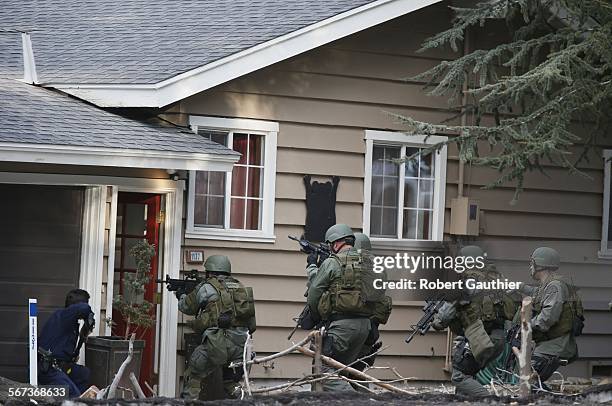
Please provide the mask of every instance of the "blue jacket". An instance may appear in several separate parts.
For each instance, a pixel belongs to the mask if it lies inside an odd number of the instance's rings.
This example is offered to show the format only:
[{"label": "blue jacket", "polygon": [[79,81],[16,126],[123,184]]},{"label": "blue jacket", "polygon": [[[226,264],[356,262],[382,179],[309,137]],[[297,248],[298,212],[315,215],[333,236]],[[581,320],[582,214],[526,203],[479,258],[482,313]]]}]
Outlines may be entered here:
[{"label": "blue jacket", "polygon": [[56,310],[45,324],[41,332],[38,343],[40,347],[46,350],[50,350],[55,358],[65,361],[72,361],[76,347],[79,333],[79,327],[78,320],[87,318],[92,311],[90,306],[86,303],[76,303],[62,309]]}]

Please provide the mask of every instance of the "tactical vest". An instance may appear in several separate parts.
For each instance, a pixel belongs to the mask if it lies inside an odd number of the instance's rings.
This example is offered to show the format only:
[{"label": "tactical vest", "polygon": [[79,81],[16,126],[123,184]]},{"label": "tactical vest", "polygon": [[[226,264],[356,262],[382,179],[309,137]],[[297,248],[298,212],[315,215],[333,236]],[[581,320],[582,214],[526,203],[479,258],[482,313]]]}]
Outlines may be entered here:
[{"label": "tactical vest", "polygon": [[549,330],[545,332],[534,330],[533,337],[536,342],[546,341],[569,334],[578,335],[582,334],[582,321],[584,321],[582,303],[580,298],[577,294],[577,289],[572,285],[566,282],[561,275],[553,274],[536,290],[533,300],[533,313],[535,317],[541,312],[543,304],[546,287],[553,281],[558,281],[566,288],[570,298],[564,302],[558,322],[551,326]]},{"label": "tactical vest", "polygon": [[324,321],[337,317],[369,317],[373,315],[375,303],[383,298],[384,294],[373,287],[374,273],[363,264],[362,257],[356,250],[351,250],[338,254],[331,254],[330,260],[337,261],[341,268],[341,272],[332,274],[332,278],[329,289],[322,294],[318,306],[318,311]]},{"label": "tactical vest", "polygon": [[255,313],[253,293],[252,288],[243,286],[238,280],[232,277],[218,278],[213,276],[206,279],[205,283],[212,285],[217,292],[217,299],[209,301],[189,325],[197,333],[203,333],[206,329],[219,326],[219,316],[230,317],[231,327],[247,327],[251,332],[255,330]]},{"label": "tactical vest", "polygon": [[[478,292],[468,297],[468,303],[458,306],[459,319],[462,329],[466,329],[477,320],[482,320],[486,332],[489,333],[495,328],[503,328],[505,320],[512,320],[517,310],[517,305],[508,294],[500,290]],[[490,281],[503,278],[501,274],[495,270],[494,266],[489,266],[482,270],[471,270],[464,273],[464,279],[473,279],[479,282]]]}]

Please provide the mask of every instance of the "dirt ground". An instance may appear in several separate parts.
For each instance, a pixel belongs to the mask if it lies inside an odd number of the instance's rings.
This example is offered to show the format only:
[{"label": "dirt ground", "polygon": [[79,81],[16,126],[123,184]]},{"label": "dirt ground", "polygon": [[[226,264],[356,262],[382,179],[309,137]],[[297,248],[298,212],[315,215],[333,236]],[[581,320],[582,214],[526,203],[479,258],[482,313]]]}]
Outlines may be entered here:
[{"label": "dirt ground", "polygon": [[[522,404],[539,405],[612,404],[612,385],[607,385],[596,391],[579,396],[535,396],[525,401],[516,402],[517,399],[492,397],[478,400],[464,398],[449,394],[431,393],[424,393],[412,395],[398,395],[389,393],[374,395],[354,392],[332,393],[322,393],[296,392],[271,396],[258,396],[245,400],[227,400],[210,402],[190,401],[186,402],[180,399],[154,398],[143,400],[106,400],[102,401],[90,400],[83,400],[48,402],[38,402],[38,405],[79,406],[109,405],[116,406],[146,406],[163,405],[180,406],[184,405],[205,406],[213,405],[226,406],[334,406],[395,405],[399,406],[408,405],[437,405],[460,404],[480,405],[507,404],[513,405]],[[31,406],[34,404],[24,400],[10,400],[4,404],[8,406]]]}]

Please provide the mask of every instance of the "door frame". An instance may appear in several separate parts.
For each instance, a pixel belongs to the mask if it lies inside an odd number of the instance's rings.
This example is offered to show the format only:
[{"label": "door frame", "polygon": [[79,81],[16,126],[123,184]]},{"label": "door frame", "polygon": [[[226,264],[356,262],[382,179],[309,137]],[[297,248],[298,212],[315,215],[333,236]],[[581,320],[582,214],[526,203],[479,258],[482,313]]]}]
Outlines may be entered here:
[{"label": "door frame", "polygon": [[[114,262],[117,203],[118,191],[152,193],[165,195],[165,216],[162,248],[163,252],[162,273],[172,278],[179,278],[179,271],[181,264],[182,211],[185,186],[184,180],[175,181],[166,179],[132,178],[101,176],[31,173],[0,172],[0,183],[85,186],[86,190],[81,264],[80,287],[89,290],[99,326],[103,323],[99,320],[102,295],[102,276],[105,271],[107,278],[107,302],[106,317],[112,317],[112,303]],[[177,376],[176,377],[178,310],[173,294],[162,288],[161,325],[170,327],[161,329],[159,348],[164,350],[159,352],[159,396],[175,397]],[[110,199],[108,254],[107,270],[103,270],[105,223],[108,186],[111,188]]]}]

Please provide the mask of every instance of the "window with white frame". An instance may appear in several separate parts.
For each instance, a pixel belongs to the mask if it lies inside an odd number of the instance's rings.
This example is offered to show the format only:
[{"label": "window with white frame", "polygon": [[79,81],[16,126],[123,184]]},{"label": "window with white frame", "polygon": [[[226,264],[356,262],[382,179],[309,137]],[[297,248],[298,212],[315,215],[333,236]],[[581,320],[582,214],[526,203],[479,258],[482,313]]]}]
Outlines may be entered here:
[{"label": "window with white frame", "polygon": [[405,162],[398,162],[400,158],[412,156],[422,151],[424,147],[446,140],[446,137],[434,136],[429,137],[410,135],[395,132],[366,130],[366,152],[364,194],[364,230],[372,239],[415,240],[441,241],[443,233],[445,176],[446,172],[446,146],[434,154],[419,154],[416,159]]},{"label": "window with white frame", "polygon": [[238,119],[229,119],[213,117],[191,116],[190,121],[191,127],[196,133],[213,141],[224,145],[240,153],[241,157],[231,172],[195,171],[190,172],[189,188],[187,236],[193,238],[205,238],[262,241],[273,241],[274,201],[276,154],[276,140],[279,124],[260,120]]},{"label": "window with white frame", "polygon": [[601,247],[598,255],[602,258],[607,258],[612,259],[612,228],[611,207],[612,201],[610,196],[612,185],[612,150],[604,150],[604,186],[603,188],[604,192],[603,203],[602,232]]}]

